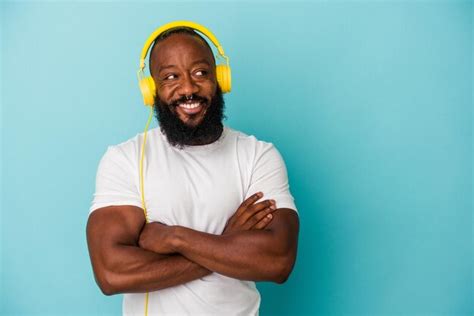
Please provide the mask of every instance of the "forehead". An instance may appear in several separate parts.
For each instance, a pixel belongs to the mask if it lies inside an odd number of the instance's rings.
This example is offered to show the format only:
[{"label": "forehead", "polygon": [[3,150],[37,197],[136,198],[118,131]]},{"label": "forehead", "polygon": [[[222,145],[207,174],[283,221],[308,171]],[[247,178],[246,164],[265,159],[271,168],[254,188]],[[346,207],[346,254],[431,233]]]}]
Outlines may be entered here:
[{"label": "forehead", "polygon": [[202,40],[194,36],[187,34],[173,34],[156,44],[156,47],[154,48],[150,57],[153,61],[154,67],[159,68],[160,66],[185,62],[191,60],[207,60],[211,65],[213,62],[213,57],[212,52]]}]

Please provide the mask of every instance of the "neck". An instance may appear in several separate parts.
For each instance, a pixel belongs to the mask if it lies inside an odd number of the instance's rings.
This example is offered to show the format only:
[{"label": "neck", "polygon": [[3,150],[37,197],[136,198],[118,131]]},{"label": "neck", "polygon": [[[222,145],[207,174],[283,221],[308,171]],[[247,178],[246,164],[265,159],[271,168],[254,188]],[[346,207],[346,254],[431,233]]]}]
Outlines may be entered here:
[{"label": "neck", "polygon": [[198,136],[185,143],[184,145],[191,146],[197,146],[210,144],[218,140],[222,134],[223,132],[223,125],[220,125],[220,127],[218,130],[218,132],[212,135]]}]

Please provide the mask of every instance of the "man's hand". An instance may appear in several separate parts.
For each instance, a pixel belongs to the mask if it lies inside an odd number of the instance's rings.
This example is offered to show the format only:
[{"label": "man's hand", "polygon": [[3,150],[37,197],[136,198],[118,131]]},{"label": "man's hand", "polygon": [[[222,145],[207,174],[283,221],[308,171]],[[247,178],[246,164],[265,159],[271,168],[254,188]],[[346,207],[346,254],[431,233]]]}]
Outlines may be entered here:
[{"label": "man's hand", "polygon": [[[264,195],[260,191],[250,197],[241,204],[234,214],[228,221],[222,235],[229,234],[241,231],[255,229],[263,229],[272,221],[272,212],[276,211],[276,206],[274,200],[266,200],[258,203],[254,203]],[[154,222],[145,224],[140,235],[138,244],[143,249],[155,252],[161,254],[170,254],[175,252],[171,246],[171,240],[173,236],[173,226],[168,226],[158,222]]]},{"label": "man's hand", "polygon": [[256,203],[254,203],[264,195],[261,191],[251,196],[242,203],[234,214],[228,221],[222,235],[229,234],[243,230],[258,229],[263,229],[269,224],[272,218],[272,214],[276,209],[275,200],[267,200]]}]

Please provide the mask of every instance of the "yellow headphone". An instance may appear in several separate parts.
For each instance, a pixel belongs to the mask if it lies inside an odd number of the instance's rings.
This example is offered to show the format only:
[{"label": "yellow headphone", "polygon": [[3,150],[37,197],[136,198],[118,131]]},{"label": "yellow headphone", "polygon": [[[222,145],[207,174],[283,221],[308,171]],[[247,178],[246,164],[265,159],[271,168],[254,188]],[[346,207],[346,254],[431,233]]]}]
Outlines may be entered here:
[{"label": "yellow headphone", "polygon": [[146,41],[141,53],[140,60],[140,67],[138,71],[139,87],[143,96],[144,104],[147,106],[154,106],[154,99],[156,95],[156,88],[155,83],[152,77],[144,75],[145,61],[146,56],[150,47],[157,37],[166,31],[178,27],[189,27],[205,35],[217,48],[219,55],[216,55],[217,59],[220,56],[225,59],[226,63],[216,65],[216,78],[219,86],[223,93],[231,92],[231,70],[229,64],[229,59],[225,54],[223,49],[216,37],[205,27],[197,23],[189,21],[174,21],[164,25],[155,30]]}]

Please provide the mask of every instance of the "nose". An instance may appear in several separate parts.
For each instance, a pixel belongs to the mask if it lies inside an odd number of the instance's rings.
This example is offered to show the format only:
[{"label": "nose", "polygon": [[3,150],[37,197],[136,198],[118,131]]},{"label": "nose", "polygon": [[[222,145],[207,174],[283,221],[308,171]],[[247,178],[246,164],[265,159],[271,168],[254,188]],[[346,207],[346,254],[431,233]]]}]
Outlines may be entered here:
[{"label": "nose", "polygon": [[182,76],[182,81],[181,79],[179,90],[179,94],[182,96],[189,96],[198,92],[199,88],[196,84],[193,79],[190,75],[184,75],[186,76]]}]

